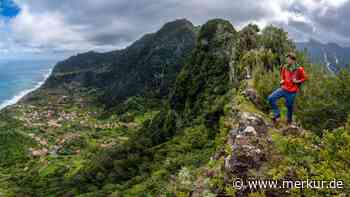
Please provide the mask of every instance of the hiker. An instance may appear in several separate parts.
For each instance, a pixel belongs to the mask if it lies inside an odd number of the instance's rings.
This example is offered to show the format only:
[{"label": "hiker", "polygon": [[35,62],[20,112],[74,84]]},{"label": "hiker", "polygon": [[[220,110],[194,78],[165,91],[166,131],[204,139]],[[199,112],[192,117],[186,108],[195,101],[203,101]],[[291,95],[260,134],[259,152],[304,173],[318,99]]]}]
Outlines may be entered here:
[{"label": "hiker", "polygon": [[283,96],[285,100],[285,104],[287,108],[287,119],[288,125],[292,125],[293,106],[294,100],[301,86],[307,78],[305,71],[303,67],[297,64],[297,59],[295,53],[287,53],[286,59],[287,57],[287,64],[281,65],[280,70],[280,75],[281,79],[280,83],[281,87],[274,91],[268,98],[268,100],[272,108],[274,115],[272,119],[274,124],[278,123],[280,116],[280,112],[278,107],[276,103]]}]

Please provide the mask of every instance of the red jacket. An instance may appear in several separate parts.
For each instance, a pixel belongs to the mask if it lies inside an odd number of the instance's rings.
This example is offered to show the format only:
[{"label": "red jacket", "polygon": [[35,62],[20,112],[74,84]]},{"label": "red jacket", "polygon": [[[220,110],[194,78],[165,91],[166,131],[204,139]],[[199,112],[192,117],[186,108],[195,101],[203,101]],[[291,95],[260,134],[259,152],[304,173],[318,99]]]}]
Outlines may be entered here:
[{"label": "red jacket", "polygon": [[[299,91],[299,87],[306,79],[307,81],[307,76],[303,67],[301,66],[292,71],[289,71],[286,67],[282,65],[280,71],[281,80],[285,81],[281,84],[281,88],[289,92],[297,92]],[[300,83],[295,83],[293,82],[293,78],[297,80],[300,80]]]}]

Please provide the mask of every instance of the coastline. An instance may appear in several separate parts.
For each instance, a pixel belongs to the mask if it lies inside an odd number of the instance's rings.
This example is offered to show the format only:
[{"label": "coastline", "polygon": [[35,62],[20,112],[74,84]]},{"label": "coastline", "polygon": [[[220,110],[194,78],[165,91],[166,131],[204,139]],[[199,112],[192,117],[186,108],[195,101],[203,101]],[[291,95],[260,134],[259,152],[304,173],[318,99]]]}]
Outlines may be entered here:
[{"label": "coastline", "polygon": [[51,68],[46,74],[45,72],[44,78],[43,80],[38,82],[33,88],[27,89],[24,90],[20,92],[11,98],[12,99],[4,100],[4,101],[0,103],[0,112],[5,108],[7,107],[15,104],[19,101],[24,97],[30,93],[40,88],[45,82],[49,77],[51,74],[53,70],[53,68]]}]

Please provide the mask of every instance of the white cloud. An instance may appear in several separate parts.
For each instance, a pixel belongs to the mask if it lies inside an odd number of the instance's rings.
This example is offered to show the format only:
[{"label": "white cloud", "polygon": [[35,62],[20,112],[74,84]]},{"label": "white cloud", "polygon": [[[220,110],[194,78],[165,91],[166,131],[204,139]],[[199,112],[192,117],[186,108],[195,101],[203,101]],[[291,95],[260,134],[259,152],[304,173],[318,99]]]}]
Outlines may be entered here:
[{"label": "white cloud", "polygon": [[47,13],[43,13],[35,15],[31,14],[26,6],[24,6],[21,11],[19,15],[10,22],[11,28],[14,34],[14,38],[21,42],[21,41],[26,42],[34,46],[52,45],[61,44],[67,44],[71,42],[76,42],[83,41],[78,32],[74,31],[74,29],[67,24],[62,21],[63,17],[60,12]]},{"label": "white cloud", "polygon": [[332,41],[350,45],[350,29],[346,19],[350,16],[347,12],[350,5],[350,0],[267,0],[263,1],[249,0],[242,1],[224,0],[189,0],[185,1],[179,0],[140,0],[136,1],[124,0],[49,0],[15,0],[21,11],[18,16],[6,23],[0,17],[0,33],[5,36],[0,37],[0,50],[0,54],[7,49],[7,54],[22,51],[26,53],[42,53],[46,56],[48,51],[64,51],[68,54],[90,50],[110,50],[123,47],[141,37],[143,34],[156,31],[166,22],[180,18],[186,18],[198,25],[203,23],[212,18],[222,18],[230,20],[235,27],[241,27],[251,22],[257,23],[261,28],[271,23],[282,26],[289,32],[291,36],[300,40],[304,40],[311,36],[324,41]]},{"label": "white cloud", "polygon": [[5,24],[4,18],[3,20],[0,16],[0,29],[4,28]]}]

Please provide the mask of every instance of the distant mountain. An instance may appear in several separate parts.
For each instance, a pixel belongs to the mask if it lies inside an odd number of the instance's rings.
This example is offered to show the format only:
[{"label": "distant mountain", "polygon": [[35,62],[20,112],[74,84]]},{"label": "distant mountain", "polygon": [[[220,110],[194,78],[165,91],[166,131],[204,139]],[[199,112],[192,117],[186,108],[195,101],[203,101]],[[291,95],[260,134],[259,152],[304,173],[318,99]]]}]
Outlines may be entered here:
[{"label": "distant mountain", "polygon": [[75,90],[81,88],[91,88],[98,89],[100,94],[100,100],[107,105],[112,105],[121,101],[128,97],[147,94],[159,97],[167,95],[172,85],[186,58],[195,47],[196,31],[192,23],[184,19],[180,19],[166,24],[156,33],[147,34],[127,48],[122,50],[118,50],[105,53],[90,52],[79,54],[57,64],[52,74],[43,87],[46,88],[59,88],[71,90]]},{"label": "distant mountain", "polygon": [[303,50],[307,49],[307,53],[308,53],[310,57],[312,62],[315,63],[325,64],[330,71],[335,72],[339,71],[339,67],[340,68],[344,67],[350,64],[350,48],[346,47],[342,47],[336,44],[337,43],[332,43],[324,44],[320,42],[313,39],[310,39],[310,41],[301,43],[296,43],[296,46],[298,50]]}]

